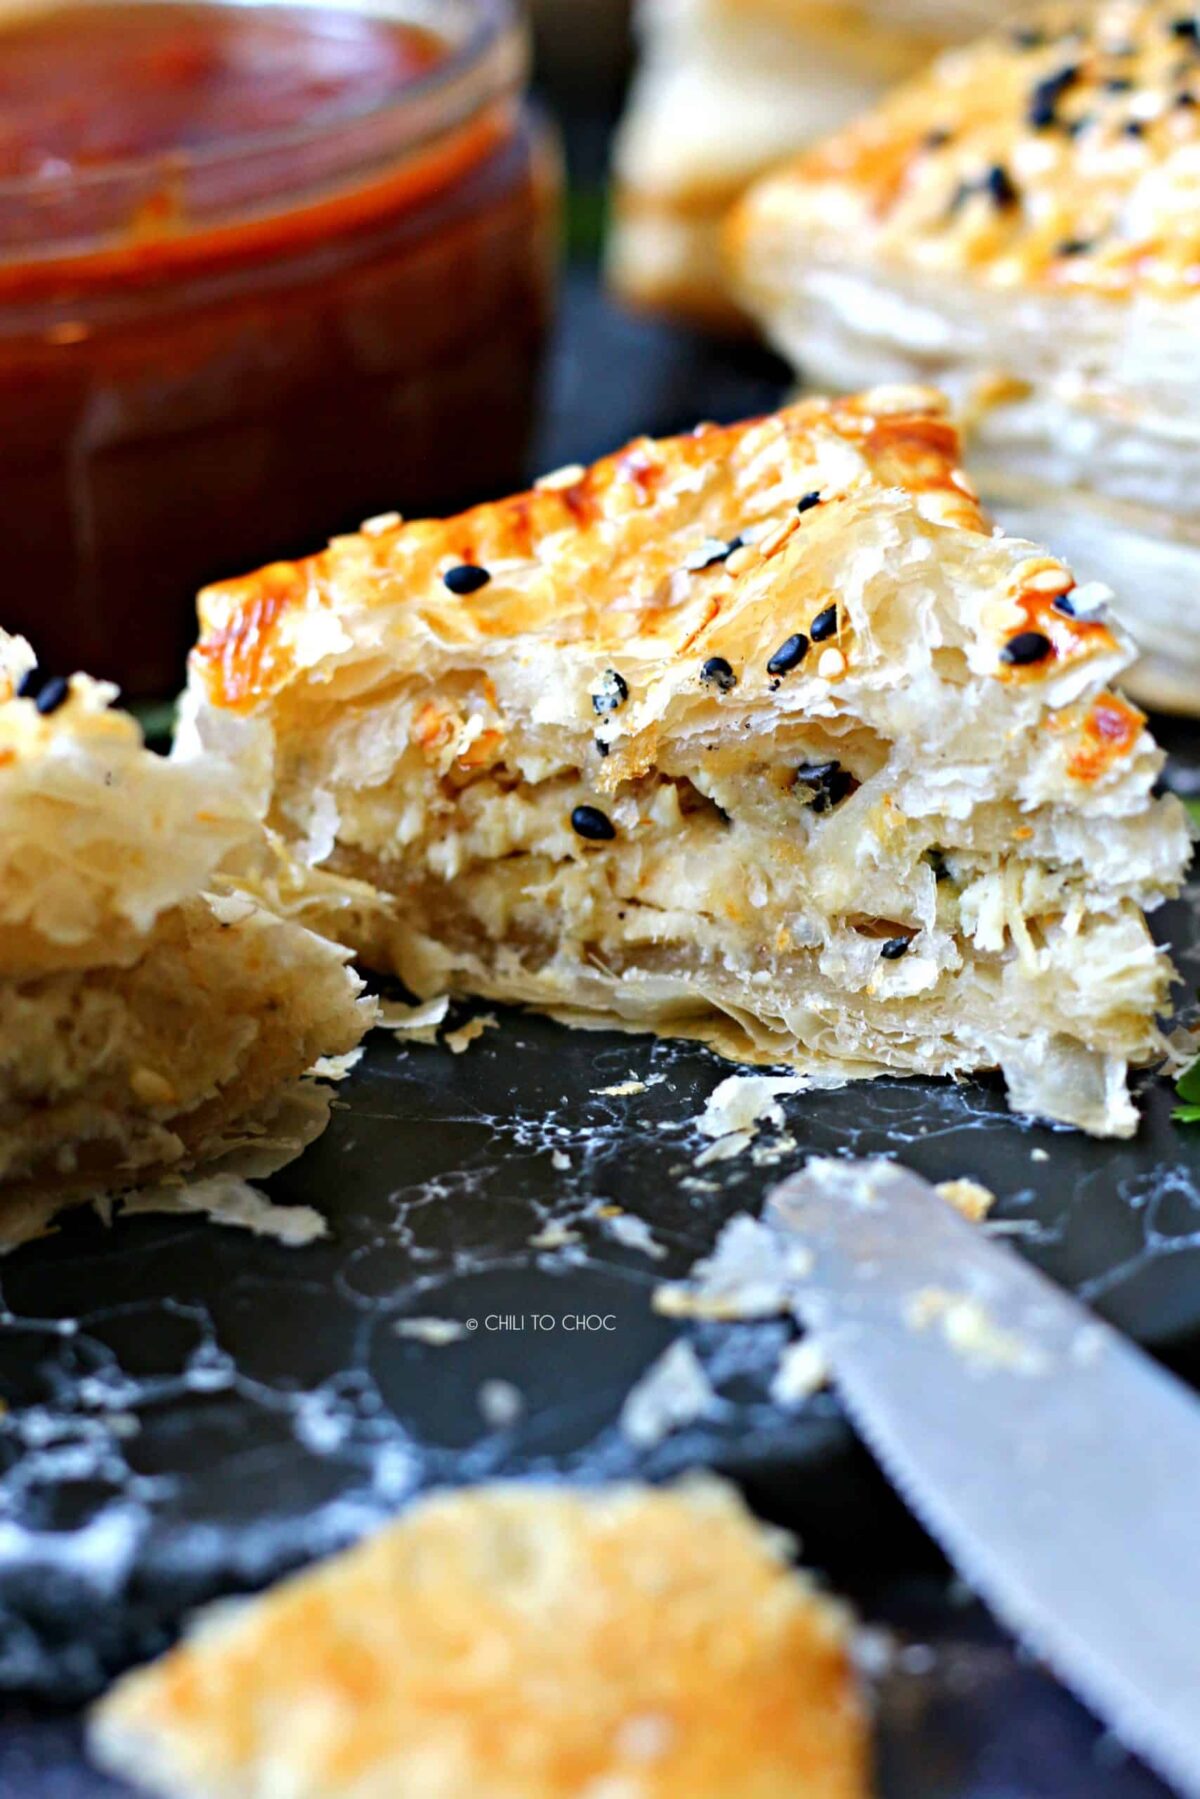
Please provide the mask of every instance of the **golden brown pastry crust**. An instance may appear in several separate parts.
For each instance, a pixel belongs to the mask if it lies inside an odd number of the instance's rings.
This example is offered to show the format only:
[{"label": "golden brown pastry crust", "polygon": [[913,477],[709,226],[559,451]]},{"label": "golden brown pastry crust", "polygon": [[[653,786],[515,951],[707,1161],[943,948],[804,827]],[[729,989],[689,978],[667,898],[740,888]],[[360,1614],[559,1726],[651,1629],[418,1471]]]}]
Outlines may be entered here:
[{"label": "golden brown pastry crust", "polygon": [[1200,213],[1194,199],[1200,131],[1200,46],[1175,0],[1111,0],[1092,9],[1066,5],[944,57],[876,109],[761,183],[731,226],[732,255],[753,281],[751,240],[772,220],[783,230],[852,245],[849,259],[955,276],[1009,292],[1086,293],[1111,298],[1188,299],[1200,289]]},{"label": "golden brown pastry crust", "polygon": [[847,1653],[846,1619],[788,1566],[781,1540],[759,1529],[731,1491],[706,1480],[663,1492],[624,1486],[587,1492],[511,1485],[428,1499],[371,1541],[202,1628],[162,1662],[121,1682],[93,1717],[92,1745],[105,1765],[179,1799],[397,1799],[600,1799],[865,1799],[869,1784],[866,1721]]},{"label": "golden brown pastry crust", "polygon": [[564,469],[528,493],[442,522],[380,520],[317,556],[207,590],[187,707],[189,738],[235,740],[271,788],[269,822],[292,859],[287,892],[269,900],[337,936],[424,996],[455,989],[539,1006],[569,1020],[697,1037],[733,1058],[848,1078],[891,1070],[945,1074],[1001,1065],[1022,1108],[1105,1132],[1133,1130],[1124,1064],[1153,1057],[1169,971],[1140,914],[1177,886],[1188,845],[1179,802],[1150,797],[1161,759],[1136,710],[1105,690],[1130,651],[1075,591],[1070,571],[1035,545],[994,534],[979,509],[940,396],[909,387],[799,405],[770,418],[659,443],[641,439],[591,468]]}]

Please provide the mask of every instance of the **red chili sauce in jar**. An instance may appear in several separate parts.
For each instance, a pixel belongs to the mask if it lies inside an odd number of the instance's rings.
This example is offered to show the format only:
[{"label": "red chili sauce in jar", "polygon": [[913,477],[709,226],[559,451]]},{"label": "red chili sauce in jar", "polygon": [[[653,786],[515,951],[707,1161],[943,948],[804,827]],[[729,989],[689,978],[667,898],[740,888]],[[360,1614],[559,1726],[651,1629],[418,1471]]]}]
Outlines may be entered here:
[{"label": "red chili sauce in jar", "polygon": [[556,178],[553,155],[523,104],[524,45],[507,0],[444,0],[441,5],[224,4],[217,0],[96,0],[15,13],[0,28],[0,554],[4,560],[0,624],[30,636],[45,668],[108,674],[134,696],[173,691],[194,633],[193,592],[207,580],[300,552],[380,511],[441,512],[520,484],[552,284]]}]

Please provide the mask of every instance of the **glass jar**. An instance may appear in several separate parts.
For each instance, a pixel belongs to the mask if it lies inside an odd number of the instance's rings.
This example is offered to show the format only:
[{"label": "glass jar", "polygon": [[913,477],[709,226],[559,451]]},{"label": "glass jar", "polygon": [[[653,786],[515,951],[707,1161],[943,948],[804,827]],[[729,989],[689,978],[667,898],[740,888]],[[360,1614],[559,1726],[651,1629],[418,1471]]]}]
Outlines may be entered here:
[{"label": "glass jar", "polygon": [[209,0],[90,0],[13,15],[0,29],[0,550],[5,562],[0,624],[30,636],[45,668],[109,675],[132,696],[173,692],[194,634],[193,595],[205,581],[304,552],[379,511],[440,512],[520,485],[554,278],[558,173],[554,151],[525,103],[526,42],[509,0],[393,0],[375,7],[317,0],[251,6]]}]

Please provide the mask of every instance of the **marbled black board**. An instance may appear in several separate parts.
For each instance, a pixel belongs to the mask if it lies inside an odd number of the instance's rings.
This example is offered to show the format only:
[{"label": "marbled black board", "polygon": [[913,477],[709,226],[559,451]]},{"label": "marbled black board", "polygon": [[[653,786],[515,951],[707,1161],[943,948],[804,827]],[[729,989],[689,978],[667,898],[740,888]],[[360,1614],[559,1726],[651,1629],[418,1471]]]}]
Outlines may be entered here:
[{"label": "marbled black board", "polygon": [[[653,1286],[688,1269],[733,1211],[758,1209],[765,1188],[813,1153],[893,1151],[932,1179],[973,1173],[996,1190],[1018,1246],[1190,1378],[1200,1378],[1200,1134],[1171,1124],[1169,1090],[1152,1085],[1139,1138],[1116,1146],[1013,1120],[996,1084],[881,1083],[786,1101],[792,1147],[771,1167],[745,1157],[696,1170],[696,1113],[729,1066],[690,1046],[568,1031],[539,1018],[506,1013],[460,1057],[379,1034],[345,1084],[326,1137],[269,1185],[276,1201],[314,1204],[331,1222],[329,1239],[299,1250],[191,1219],[69,1217],[58,1235],[0,1262],[0,1684],[9,1695],[0,1724],[0,1794],[75,1799],[119,1790],[86,1770],[70,1709],[127,1661],[163,1645],[188,1609],[217,1594],[253,1587],[357,1534],[425,1486],[512,1474],[659,1477],[690,1466],[716,1466],[741,1480],[759,1511],[798,1530],[808,1559],[910,1645],[880,1689],[881,1785],[888,1799],[1144,1799],[1163,1789],[1103,1741],[1083,1712],[949,1586],[936,1556],[857,1446],[828,1393],[789,1416],[769,1403],[765,1386],[789,1327],[776,1323],[680,1326],[651,1311]],[[721,349],[611,313],[584,279],[570,289],[541,464],[589,457],[633,433],[752,412],[776,401],[783,372],[761,352]],[[692,1338],[723,1400],[721,1415],[638,1452],[616,1426],[628,1387],[681,1329]],[[1200,965],[1200,922],[1187,900],[1159,916],[1190,985]],[[437,1347],[398,1335],[396,1321],[418,1315],[477,1322],[460,1340]],[[646,1221],[662,1256],[621,1244],[595,1206],[607,1201]],[[518,1388],[525,1408],[511,1425],[485,1421],[479,1387],[496,1378]],[[572,1226],[580,1240],[554,1250],[528,1244],[550,1220]],[[1200,745],[1175,728],[1176,779],[1200,766]],[[633,1077],[648,1084],[628,1097],[598,1093]],[[610,1317],[611,1329],[570,1328],[578,1315]]]}]

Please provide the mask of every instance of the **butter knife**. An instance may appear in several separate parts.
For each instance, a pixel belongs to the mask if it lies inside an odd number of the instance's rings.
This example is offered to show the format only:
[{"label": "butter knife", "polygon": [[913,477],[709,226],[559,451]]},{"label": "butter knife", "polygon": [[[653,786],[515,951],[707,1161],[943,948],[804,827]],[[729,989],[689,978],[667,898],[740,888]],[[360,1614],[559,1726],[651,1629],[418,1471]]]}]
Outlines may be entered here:
[{"label": "butter knife", "polygon": [[970,1585],[1121,1739],[1189,1799],[1200,1799],[1200,1400],[1154,1362],[1007,1248],[965,1220],[924,1181],[891,1161],[818,1160],[772,1191],[766,1222],[804,1243],[811,1268],[796,1281],[796,1315],[816,1336],[852,1419],[891,1481]]}]

